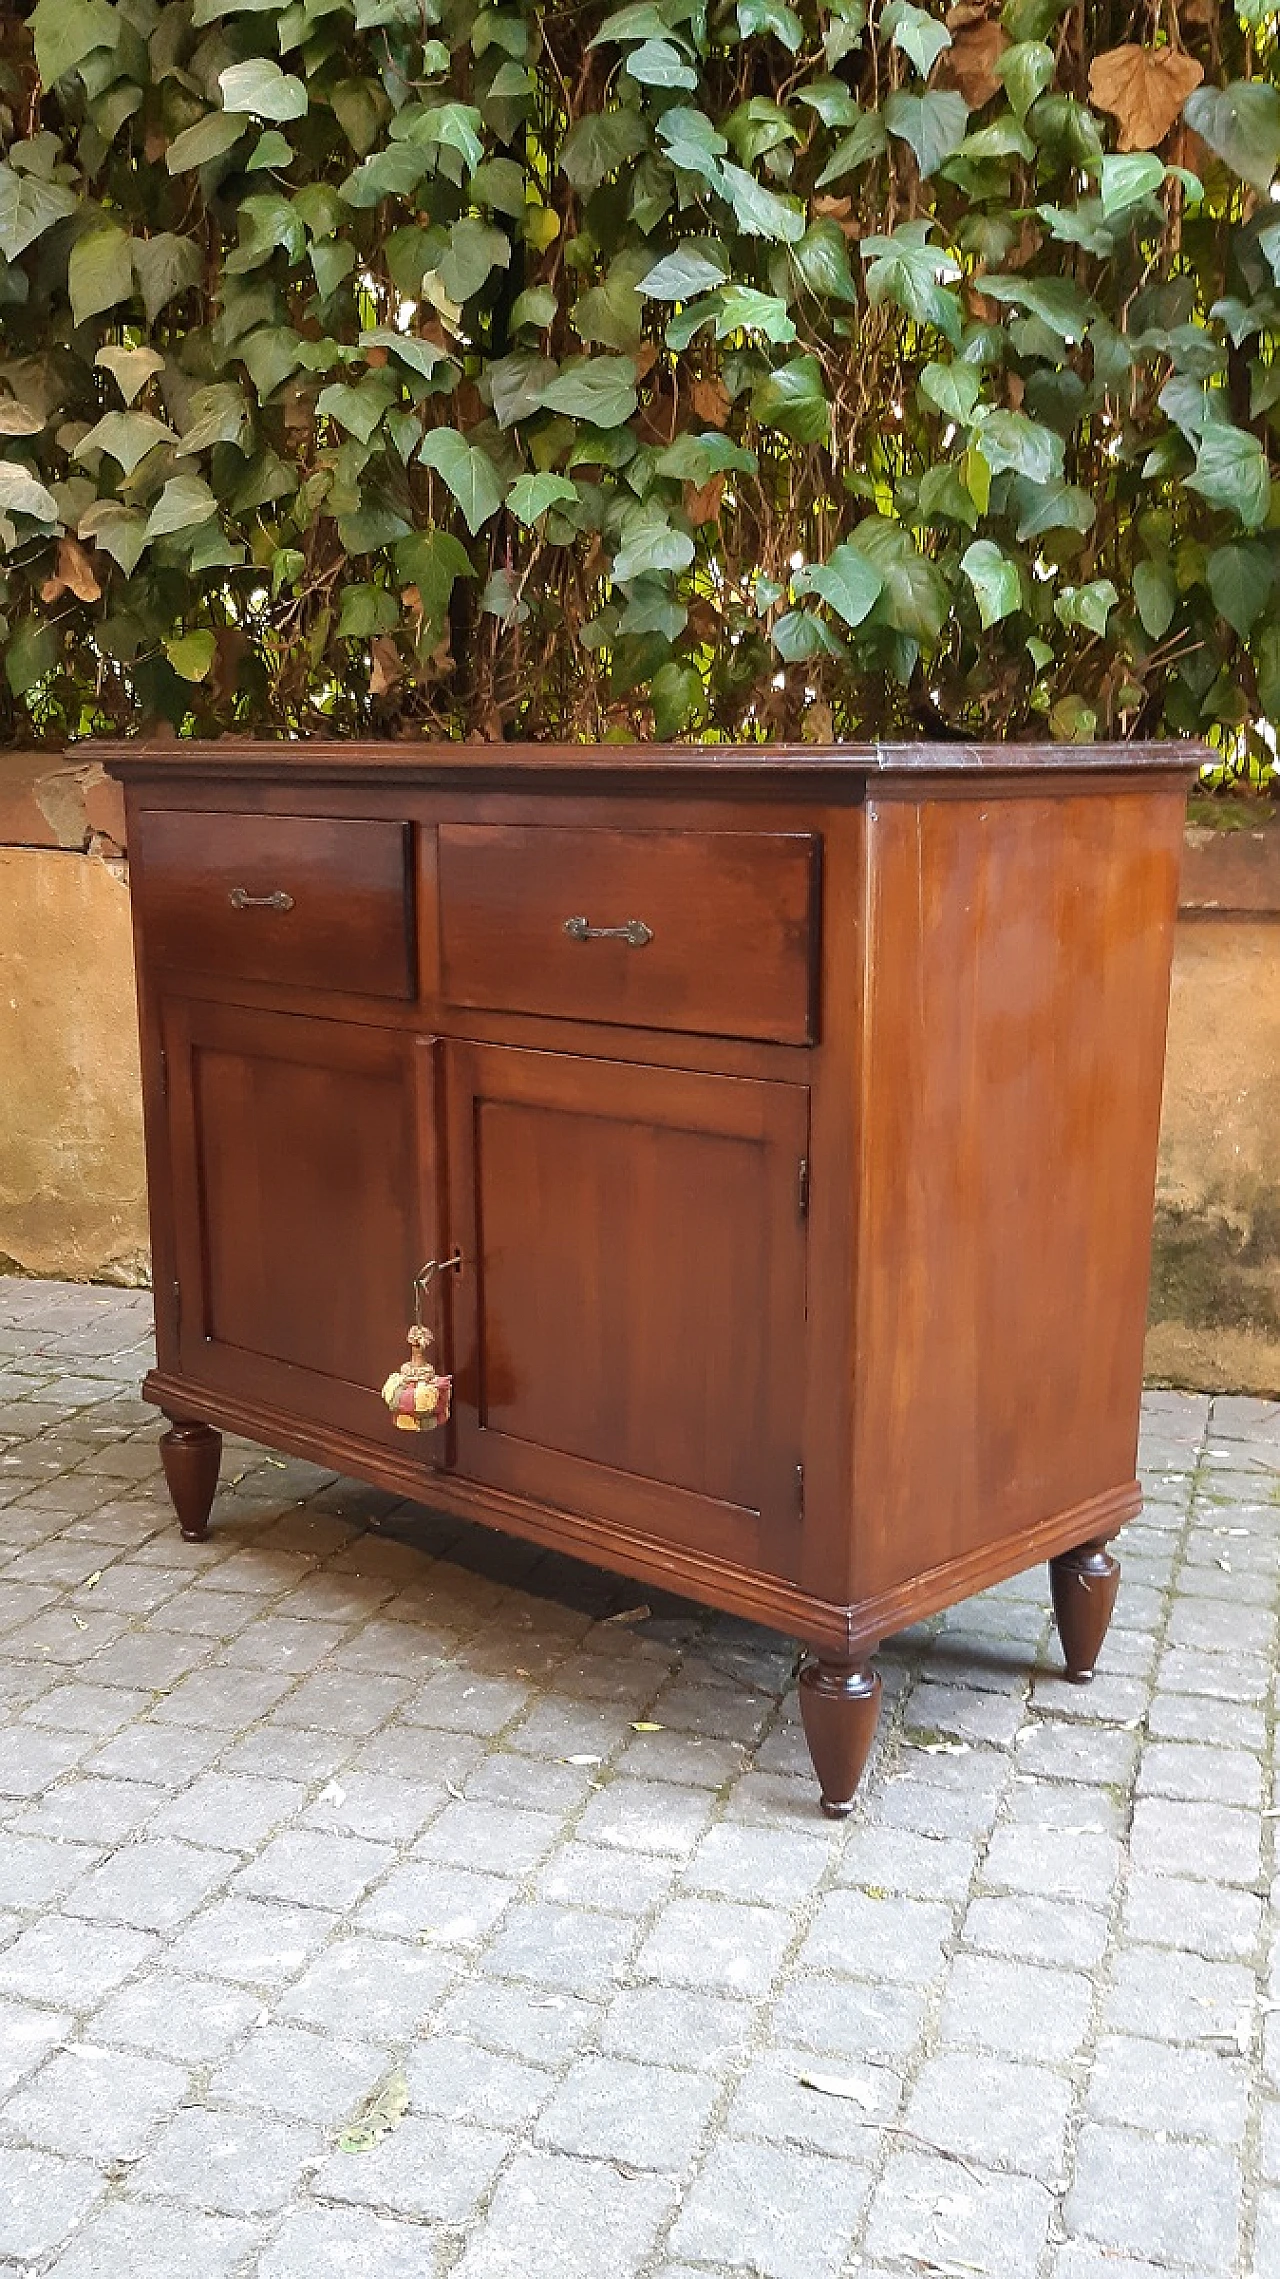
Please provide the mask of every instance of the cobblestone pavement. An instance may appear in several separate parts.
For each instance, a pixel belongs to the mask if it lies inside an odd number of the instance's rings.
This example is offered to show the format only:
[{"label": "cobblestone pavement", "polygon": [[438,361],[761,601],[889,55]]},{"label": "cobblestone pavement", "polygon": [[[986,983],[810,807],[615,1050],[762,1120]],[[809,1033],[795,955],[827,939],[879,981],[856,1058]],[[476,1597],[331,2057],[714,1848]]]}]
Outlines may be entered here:
[{"label": "cobblestone pavement", "polygon": [[[1091,1689],[1060,1679],[1039,1569],[886,1646],[883,1734],[858,1814],[841,1829],[820,1819],[796,1718],[792,1650],[767,1633],[669,1601],[628,1623],[639,1589],[229,1441],[213,1540],[182,1546],[158,1475],[155,1417],[137,1401],[150,1309],[140,1295],[0,1281],[0,2269],[76,2279],[436,2279],[849,2279],[932,2273],[1005,2279],[1153,2279],[1156,2272],[1280,2276],[1280,1981],[1268,1908],[1280,1496],[1280,1406],[1156,1393],[1144,1410],[1145,1517],[1125,1533],[1118,1614]],[[342,2149],[363,2114],[370,2149]]]}]

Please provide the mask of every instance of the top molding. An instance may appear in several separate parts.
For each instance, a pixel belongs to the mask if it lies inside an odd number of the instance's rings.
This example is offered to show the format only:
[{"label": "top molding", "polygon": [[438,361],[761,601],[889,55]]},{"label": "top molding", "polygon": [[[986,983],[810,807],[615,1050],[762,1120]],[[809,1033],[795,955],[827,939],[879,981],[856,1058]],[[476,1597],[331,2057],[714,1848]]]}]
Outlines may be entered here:
[{"label": "top molding", "polygon": [[491,783],[558,778],[569,782],[729,780],[766,789],[809,780],[853,789],[902,779],[1156,774],[1190,780],[1208,756],[1207,748],[1189,741],[1098,744],[924,742],[859,744],[661,745],[427,742],[341,739],[253,740],[228,737],[204,741],[86,740],[70,748],[71,757],[96,759],[121,780],[274,777],[293,773],[315,779],[392,783]]}]

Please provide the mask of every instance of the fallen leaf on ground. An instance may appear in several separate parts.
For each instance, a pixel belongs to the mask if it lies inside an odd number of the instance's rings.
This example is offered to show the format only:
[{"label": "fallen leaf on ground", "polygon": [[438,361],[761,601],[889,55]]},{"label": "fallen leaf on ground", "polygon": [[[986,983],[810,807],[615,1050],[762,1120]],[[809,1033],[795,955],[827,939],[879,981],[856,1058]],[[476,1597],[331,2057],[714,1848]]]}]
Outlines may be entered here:
[{"label": "fallen leaf on ground", "polygon": [[663,1727],[658,1723],[642,1720],[633,1722],[632,1730],[641,1733],[653,1733],[662,1731]]},{"label": "fallen leaf on ground", "polygon": [[352,2154],[370,2151],[402,2120],[408,2108],[410,2092],[407,2079],[402,2071],[392,2073],[366,2105],[357,2120],[338,2138],[339,2151]]},{"label": "fallen leaf on ground", "polygon": [[598,1765],[602,1762],[601,1756],[585,1753],[576,1753],[563,1760],[571,1765],[579,1767],[588,1767]]},{"label": "fallen leaf on ground", "polygon": [[618,1611],[602,1620],[601,1627],[630,1625],[649,1619],[652,1612],[651,1607],[646,1602]]}]

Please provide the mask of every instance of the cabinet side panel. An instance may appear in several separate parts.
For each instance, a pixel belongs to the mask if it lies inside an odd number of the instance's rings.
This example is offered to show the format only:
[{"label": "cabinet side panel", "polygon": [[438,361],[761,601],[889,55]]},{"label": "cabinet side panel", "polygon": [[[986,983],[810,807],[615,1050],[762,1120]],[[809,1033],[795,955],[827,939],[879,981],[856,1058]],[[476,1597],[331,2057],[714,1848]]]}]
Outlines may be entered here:
[{"label": "cabinet side panel", "polygon": [[1180,792],[1115,790],[1070,795],[889,798],[868,802],[869,914],[855,1433],[856,1597],[867,1597],[1019,1532],[1133,1479],[1168,988],[1184,805]]}]

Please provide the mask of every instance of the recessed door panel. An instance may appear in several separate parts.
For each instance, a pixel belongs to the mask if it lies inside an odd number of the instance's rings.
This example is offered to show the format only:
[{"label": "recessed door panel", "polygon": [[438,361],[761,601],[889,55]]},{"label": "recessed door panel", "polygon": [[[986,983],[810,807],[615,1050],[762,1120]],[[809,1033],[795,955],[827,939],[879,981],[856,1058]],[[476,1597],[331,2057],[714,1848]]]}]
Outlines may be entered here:
[{"label": "recessed door panel", "polygon": [[576,1511],[789,1573],[797,1550],[805,1263],[799,1180],[808,1123],[804,1088],[501,1047],[446,1046],[450,1118],[451,1231],[465,1258],[454,1294],[457,1468],[466,1475]]},{"label": "recessed door panel", "polygon": [[430,1111],[430,1043],[333,1022],[192,1002],[171,1006],[166,1026],[179,1257],[180,1367],[197,1379],[377,1438],[394,1429],[378,1395],[383,1379],[403,1357],[413,1275],[424,1256],[427,1189],[434,1167]]}]

